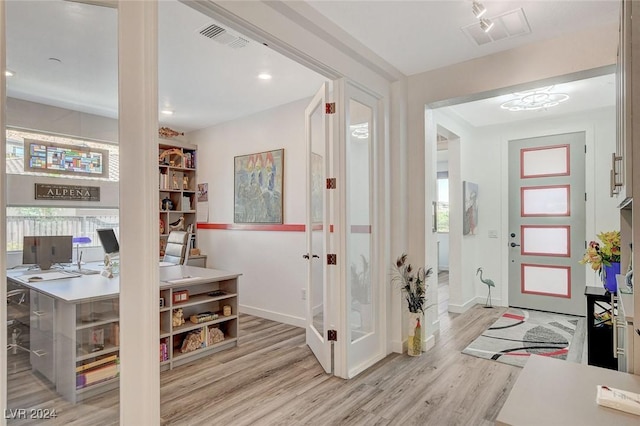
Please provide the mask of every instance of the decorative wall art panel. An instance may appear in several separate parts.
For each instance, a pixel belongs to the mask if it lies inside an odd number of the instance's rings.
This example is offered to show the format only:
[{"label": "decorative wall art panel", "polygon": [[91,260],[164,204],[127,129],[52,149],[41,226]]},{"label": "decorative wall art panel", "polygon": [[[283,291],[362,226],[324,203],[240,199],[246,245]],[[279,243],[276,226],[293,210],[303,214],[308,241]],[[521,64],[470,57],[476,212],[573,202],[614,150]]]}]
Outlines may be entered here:
[{"label": "decorative wall art panel", "polygon": [[283,223],[283,179],[284,149],[239,156],[234,157],[234,223],[258,223],[279,224]]}]

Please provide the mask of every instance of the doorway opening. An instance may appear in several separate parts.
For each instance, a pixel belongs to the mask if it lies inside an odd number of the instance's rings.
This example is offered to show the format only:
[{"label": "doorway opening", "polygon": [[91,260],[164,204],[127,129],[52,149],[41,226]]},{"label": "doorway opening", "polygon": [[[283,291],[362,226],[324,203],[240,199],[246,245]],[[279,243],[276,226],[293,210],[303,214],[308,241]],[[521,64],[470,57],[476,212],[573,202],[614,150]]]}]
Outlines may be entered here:
[{"label": "doorway opening", "polygon": [[[508,209],[513,200],[508,196],[509,170],[510,162],[508,156],[509,141],[514,140],[585,131],[586,153],[582,153],[586,169],[594,171],[586,175],[586,214],[585,227],[587,240],[603,229],[616,229],[619,225],[614,223],[617,199],[609,197],[609,176],[611,152],[615,152],[615,78],[611,69],[607,68],[580,75],[563,76],[565,82],[556,84],[552,91],[566,93],[570,98],[556,106],[541,107],[536,110],[516,110],[503,107],[515,94],[495,96],[496,92],[484,94],[486,98],[477,101],[461,103],[451,100],[448,106],[434,105],[431,129],[434,134],[429,141],[439,139],[443,127],[459,136],[459,146],[455,148],[451,140],[448,141],[450,206],[449,308],[449,312],[464,312],[475,304],[485,304],[487,297],[487,286],[482,283],[476,273],[479,266],[497,285],[490,290],[494,306],[508,306],[510,298],[508,288],[513,277],[509,276],[510,231],[508,227]],[[476,183],[479,187],[477,232],[473,235],[463,235],[463,228],[457,229],[457,222],[462,220],[462,185],[464,181]],[[459,150],[458,182],[454,182],[453,149]],[[587,282],[595,281],[597,277],[587,271]],[[434,150],[437,155],[440,162],[441,152]],[[457,241],[460,245],[458,250],[454,245]],[[532,83],[530,87],[543,83]]]}]

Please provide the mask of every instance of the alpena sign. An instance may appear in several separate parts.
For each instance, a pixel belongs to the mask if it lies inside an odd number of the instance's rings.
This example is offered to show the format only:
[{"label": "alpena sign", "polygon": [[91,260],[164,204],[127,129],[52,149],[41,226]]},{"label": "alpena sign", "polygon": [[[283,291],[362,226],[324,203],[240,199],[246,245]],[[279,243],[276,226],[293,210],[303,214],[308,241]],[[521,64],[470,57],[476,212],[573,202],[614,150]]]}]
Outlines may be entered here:
[{"label": "alpena sign", "polygon": [[35,199],[52,200],[86,201],[100,201],[100,187],[88,186],[64,185],[35,183]]}]

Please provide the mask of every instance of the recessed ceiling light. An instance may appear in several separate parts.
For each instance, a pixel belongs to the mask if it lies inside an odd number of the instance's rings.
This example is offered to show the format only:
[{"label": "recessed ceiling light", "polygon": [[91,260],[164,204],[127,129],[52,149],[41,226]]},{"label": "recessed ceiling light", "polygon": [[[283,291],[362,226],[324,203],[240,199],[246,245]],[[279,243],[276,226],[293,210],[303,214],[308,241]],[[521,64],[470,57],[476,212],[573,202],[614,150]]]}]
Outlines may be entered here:
[{"label": "recessed ceiling light", "polygon": [[258,76],[259,79],[264,80],[268,80],[272,79],[272,78],[271,74],[267,73],[260,73]]},{"label": "recessed ceiling light", "polygon": [[5,71],[5,76],[7,77],[11,77],[15,76],[15,72],[11,70],[7,69]]},{"label": "recessed ceiling light", "polygon": [[169,109],[162,109],[160,112],[165,115],[173,115],[174,113],[174,111]]}]

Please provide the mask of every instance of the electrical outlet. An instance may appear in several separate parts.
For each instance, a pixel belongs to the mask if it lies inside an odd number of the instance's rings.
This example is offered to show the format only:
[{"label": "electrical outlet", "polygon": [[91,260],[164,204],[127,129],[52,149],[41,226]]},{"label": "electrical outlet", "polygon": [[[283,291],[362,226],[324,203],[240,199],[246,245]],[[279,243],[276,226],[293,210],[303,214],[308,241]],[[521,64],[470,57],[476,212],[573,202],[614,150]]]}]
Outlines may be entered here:
[{"label": "electrical outlet", "polygon": [[302,300],[306,300],[306,289],[302,288],[304,289],[301,289],[301,298]]}]

